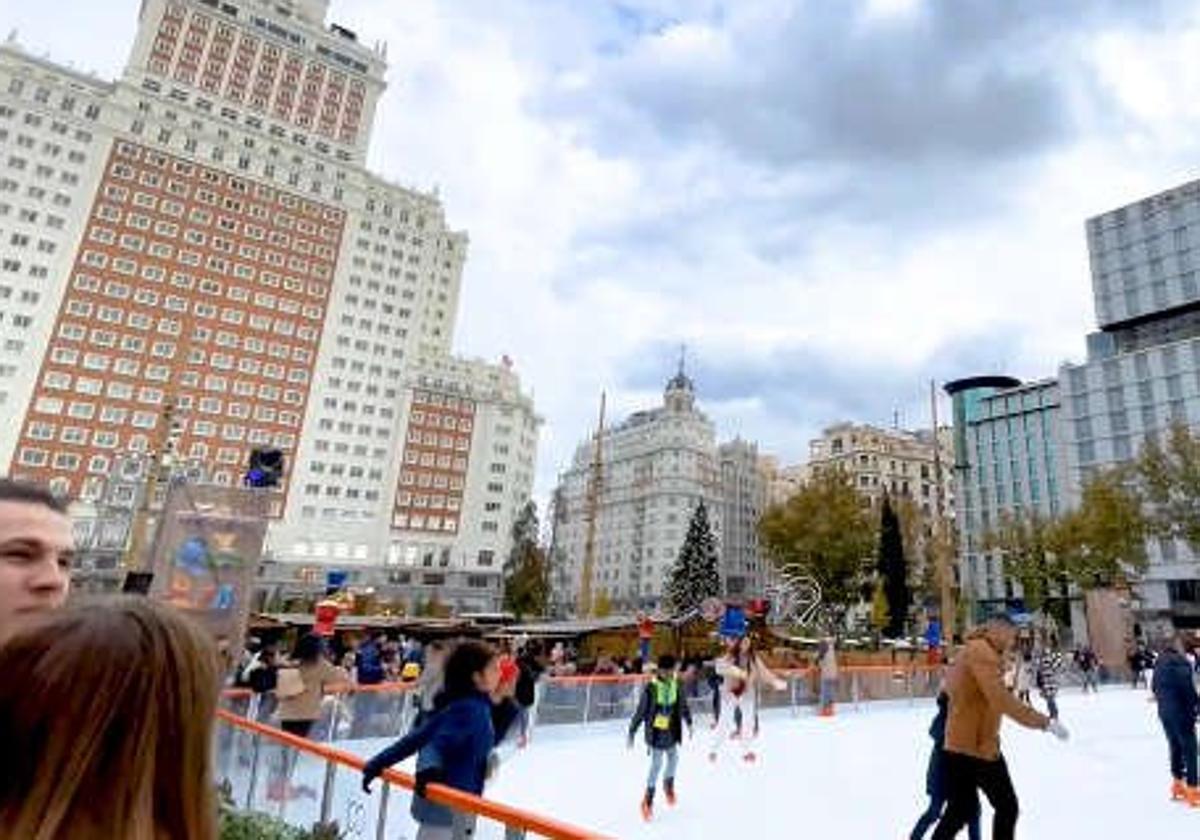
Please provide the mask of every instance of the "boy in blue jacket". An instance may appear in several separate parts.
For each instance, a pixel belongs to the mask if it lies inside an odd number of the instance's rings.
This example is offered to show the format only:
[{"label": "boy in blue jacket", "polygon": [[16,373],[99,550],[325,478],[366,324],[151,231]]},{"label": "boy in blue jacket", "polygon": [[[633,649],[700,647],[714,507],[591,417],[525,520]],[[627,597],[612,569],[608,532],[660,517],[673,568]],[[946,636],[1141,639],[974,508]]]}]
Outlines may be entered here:
[{"label": "boy in blue jacket", "polygon": [[439,698],[438,709],[404,737],[368,761],[363,772],[363,790],[369,793],[371,783],[386,768],[417,753],[415,794],[410,812],[420,827],[416,840],[449,840],[453,835],[456,814],[448,808],[431,802],[425,795],[428,783],[437,783],[476,795],[482,794],[489,771],[489,761],[496,739],[492,716],[493,705],[491,695],[496,690],[500,676],[499,658],[491,647],[475,641],[465,641],[456,646],[446,661],[444,689]]},{"label": "boy in blue jacket", "polygon": [[673,806],[676,802],[675,775],[678,763],[678,747],[682,740],[682,725],[686,721],[690,735],[692,728],[692,718],[676,672],[676,659],[668,654],[659,658],[655,678],[648,683],[642,694],[638,709],[630,723],[628,734],[628,746],[632,749],[638,728],[644,726],[646,743],[651,757],[651,761],[646,790],[641,806],[643,818],[649,820],[652,816],[654,796],[658,778],[665,759],[666,769],[663,788],[668,804]]},{"label": "boy in blue jacket", "polygon": [[[930,726],[929,734],[934,743],[931,752],[927,770],[926,789],[930,801],[926,812],[922,814],[910,835],[910,840],[923,840],[927,832],[940,818],[947,801],[947,794],[944,776],[944,744],[949,702],[948,696],[943,690],[937,697],[938,711]],[[968,832],[970,840],[980,840],[981,836],[979,807],[977,801],[975,815],[968,823]]]}]

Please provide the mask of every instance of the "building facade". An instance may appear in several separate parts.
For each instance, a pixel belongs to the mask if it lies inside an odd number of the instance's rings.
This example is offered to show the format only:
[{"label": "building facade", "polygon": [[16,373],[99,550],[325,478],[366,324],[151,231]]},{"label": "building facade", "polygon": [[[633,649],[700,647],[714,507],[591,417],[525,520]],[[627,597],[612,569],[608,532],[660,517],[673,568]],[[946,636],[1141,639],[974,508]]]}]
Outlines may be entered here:
[{"label": "building facade", "polygon": [[[1200,182],[1191,182],[1090,219],[1086,227],[1098,331],[1088,337],[1088,359],[1080,364],[1065,364],[1061,370],[1068,504],[1076,504],[1084,478],[1090,471],[1130,461],[1150,435],[1161,435],[1173,422],[1200,429],[1200,299],[1195,266],[1200,256]],[[1149,544],[1150,566],[1137,586],[1139,619],[1146,630],[1200,626],[1200,559],[1182,541],[1154,540]]]},{"label": "building facade", "polygon": [[719,445],[717,452],[720,480],[720,520],[722,524],[722,566],[726,594],[733,597],[764,593],[769,569],[767,558],[759,541],[758,523],[768,506],[772,467],[770,460],[760,456],[757,445],[739,439]]},{"label": "building facade", "polygon": [[886,429],[864,424],[841,423],[826,428],[820,437],[810,443],[810,455],[807,467],[808,474],[825,469],[838,469],[850,476],[859,492],[877,506],[886,494],[894,498],[909,498],[927,516],[933,515],[938,501],[938,488],[940,483],[942,509],[949,514],[954,510],[954,482],[950,469],[952,447],[948,435],[940,434],[935,438],[931,432],[913,432],[896,429]]},{"label": "building facade", "polygon": [[[1010,377],[982,376],[949,382],[944,388],[953,400],[954,431],[953,470],[957,485],[956,512],[959,540],[959,592],[971,607],[973,620],[981,620],[993,612],[1002,612],[1023,595],[1019,584],[1006,577],[1002,558],[986,548],[987,537],[1006,517],[1052,519],[1065,510],[1066,470],[1059,383],[1055,378],[1026,383]],[[1061,591],[1050,593],[1066,604],[1072,593]],[[1071,607],[1078,613],[1080,604],[1072,602]],[[1075,622],[1067,613],[1060,617]]]},{"label": "building facade", "polygon": [[[450,357],[468,237],[449,226],[437,196],[393,185],[364,168],[375,110],[384,85],[387,51],[326,20],[327,0],[145,0],[127,67],[117,81],[100,81],[32,56],[12,42],[0,46],[0,335],[0,403],[14,420],[0,428],[0,460],[12,475],[42,481],[78,499],[96,527],[131,495],[127,486],[168,454],[181,478],[238,483],[252,447],[277,446],[287,457],[282,518],[273,525],[269,553],[282,565],[298,559],[299,532],[325,533],[330,563],[385,567],[393,555],[393,537],[417,516],[464,544],[451,552],[458,558],[485,550],[465,524],[475,472],[456,470],[457,453],[443,478],[463,484],[460,496],[439,493],[447,508],[415,515],[401,480],[414,415],[469,425],[469,461],[489,463],[490,438],[476,432],[471,413],[513,402],[515,373]],[[511,396],[478,400],[457,394],[458,409],[446,406],[453,389],[414,386],[426,374],[467,387],[495,376]],[[299,563],[294,582],[319,590],[309,563]],[[415,399],[443,400],[414,412]],[[84,515],[80,535],[93,540]]]},{"label": "building facade", "polygon": [[[604,431],[599,440],[601,462],[600,479],[595,502],[595,538],[591,590],[594,598],[604,596],[617,609],[657,608],[662,602],[665,584],[685,537],[690,519],[698,504],[703,500],[719,545],[723,547],[721,476],[713,423],[696,407],[694,383],[681,372],[667,383],[662,407],[634,413],[622,423]],[[567,589],[556,594],[556,600],[571,609],[579,597],[583,582],[589,525],[589,489],[594,477],[595,440],[579,446],[570,468],[562,475],[556,497],[556,550],[559,580]]]}]

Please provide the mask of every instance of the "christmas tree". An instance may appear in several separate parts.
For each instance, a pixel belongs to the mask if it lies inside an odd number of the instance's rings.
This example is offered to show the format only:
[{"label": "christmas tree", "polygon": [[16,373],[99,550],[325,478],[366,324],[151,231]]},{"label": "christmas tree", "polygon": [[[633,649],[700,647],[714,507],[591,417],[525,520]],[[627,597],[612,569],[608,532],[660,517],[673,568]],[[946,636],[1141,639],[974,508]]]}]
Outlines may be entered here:
[{"label": "christmas tree", "polygon": [[908,571],[899,519],[888,497],[885,495],[881,509],[880,536],[877,570],[882,582],[882,593],[885,600],[888,619],[882,630],[887,638],[898,638],[904,634],[910,601],[910,593],[907,580]]},{"label": "christmas tree", "polygon": [[697,608],[707,598],[721,596],[721,585],[716,544],[709,522],[706,507],[702,499],[692,516],[686,536],[676,561],[671,570],[666,593],[668,604],[675,614],[680,615]]}]

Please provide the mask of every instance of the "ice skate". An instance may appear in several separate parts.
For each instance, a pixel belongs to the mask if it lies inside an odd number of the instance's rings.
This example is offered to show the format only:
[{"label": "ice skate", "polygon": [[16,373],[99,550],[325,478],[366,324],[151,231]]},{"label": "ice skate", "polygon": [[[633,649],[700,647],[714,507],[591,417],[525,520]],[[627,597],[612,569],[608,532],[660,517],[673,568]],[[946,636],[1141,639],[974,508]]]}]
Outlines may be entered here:
[{"label": "ice skate", "polygon": [[652,819],[653,811],[653,791],[647,791],[643,798],[640,808],[643,819],[648,822]]},{"label": "ice skate", "polygon": [[1200,787],[1185,787],[1185,800],[1186,804],[1193,808],[1200,808]]},{"label": "ice skate", "polygon": [[754,763],[757,761],[757,757],[756,753],[752,751],[747,751],[743,756],[743,760],[747,763]]},{"label": "ice skate", "polygon": [[668,805],[674,807],[676,804],[677,800],[673,778],[664,782],[664,787],[665,797]]},{"label": "ice skate", "polygon": [[1172,781],[1170,801],[1186,801],[1187,797],[1187,786],[1181,779],[1176,779]]}]

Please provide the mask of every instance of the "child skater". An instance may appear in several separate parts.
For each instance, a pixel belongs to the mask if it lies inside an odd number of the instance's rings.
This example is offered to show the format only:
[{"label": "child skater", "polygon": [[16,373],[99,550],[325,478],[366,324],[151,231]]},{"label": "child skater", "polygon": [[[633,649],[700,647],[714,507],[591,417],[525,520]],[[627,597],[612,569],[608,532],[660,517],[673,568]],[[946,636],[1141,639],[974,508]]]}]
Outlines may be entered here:
[{"label": "child skater", "polygon": [[663,787],[667,805],[675,806],[676,800],[675,778],[678,762],[678,748],[682,741],[682,723],[686,722],[690,737],[692,730],[692,718],[676,672],[676,660],[671,654],[659,656],[656,675],[646,686],[642,694],[639,706],[630,724],[627,738],[628,746],[632,749],[638,728],[644,726],[644,736],[651,760],[646,789],[641,805],[642,816],[646,820],[651,820],[656,784],[665,759],[666,766]]}]

